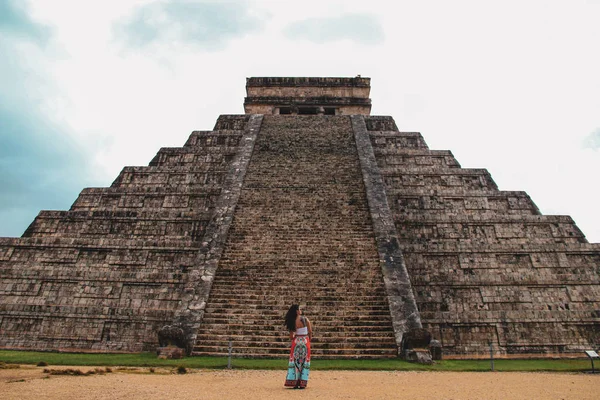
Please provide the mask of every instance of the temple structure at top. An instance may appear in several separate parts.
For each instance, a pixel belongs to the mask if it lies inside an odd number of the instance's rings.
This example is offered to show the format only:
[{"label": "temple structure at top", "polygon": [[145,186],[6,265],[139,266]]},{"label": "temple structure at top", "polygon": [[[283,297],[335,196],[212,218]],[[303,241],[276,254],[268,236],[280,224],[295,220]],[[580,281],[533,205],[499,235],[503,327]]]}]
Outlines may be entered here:
[{"label": "temple structure at top", "polygon": [[371,108],[370,89],[370,79],[358,76],[354,78],[340,77],[257,77],[247,78],[246,88],[247,94],[244,104],[245,114],[325,115],[370,115]]}]

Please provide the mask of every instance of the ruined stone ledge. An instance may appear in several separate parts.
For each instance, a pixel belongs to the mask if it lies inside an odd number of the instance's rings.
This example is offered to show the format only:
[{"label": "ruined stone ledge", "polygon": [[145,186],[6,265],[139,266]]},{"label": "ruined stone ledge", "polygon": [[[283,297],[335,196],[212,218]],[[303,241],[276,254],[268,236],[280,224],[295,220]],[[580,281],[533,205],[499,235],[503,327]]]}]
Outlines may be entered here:
[{"label": "ruined stone ledge", "polygon": [[243,135],[243,130],[227,129],[220,129],[211,131],[205,130],[196,130],[191,133],[190,137],[194,136],[211,138],[210,137],[218,138],[227,137],[237,138],[241,139]]},{"label": "ruined stone ledge", "polygon": [[196,164],[206,164],[209,169],[216,169],[222,165],[229,165],[236,153],[236,150],[220,151],[207,151],[205,149],[202,151],[176,151],[168,151],[160,152],[153,158],[149,164],[150,167],[175,167],[180,168],[185,167],[192,170]]},{"label": "ruined stone ledge", "polygon": [[[536,359],[580,359],[582,352],[578,350],[573,350],[569,353],[565,352],[559,352],[558,349],[553,349],[548,346],[541,345],[540,348],[540,352],[536,353],[529,352],[525,353],[520,352],[508,354],[495,351],[494,356],[495,359],[511,360]],[[489,346],[487,349],[483,348],[480,349],[479,353],[472,352],[460,354],[456,353],[451,354],[447,354],[448,348],[444,348],[445,352],[443,356],[443,360],[489,360]]]},{"label": "ruined stone ledge", "polygon": [[453,169],[461,168],[459,163],[455,159],[448,156],[418,156],[398,154],[393,156],[389,155],[377,157],[377,164],[381,169],[388,168],[396,168],[410,166],[426,166],[440,168],[455,168]]},{"label": "ruined stone ledge", "polygon": [[356,78],[340,77],[252,77],[246,79],[246,87],[261,87],[282,86],[286,87],[307,86],[332,87],[370,87],[370,78],[354,77]]},{"label": "ruined stone ledge", "polygon": [[419,188],[421,187],[413,189],[409,192],[405,189],[389,188],[385,188],[389,198],[412,198],[414,199],[423,197],[436,198],[453,198],[457,197],[461,198],[476,197],[501,198],[516,197],[514,198],[531,200],[529,195],[523,191],[511,191],[483,189],[476,190],[472,189],[465,190],[461,188],[456,188],[442,187],[434,190],[427,188]]},{"label": "ruined stone ledge", "polygon": [[79,248],[83,247],[87,250],[95,249],[98,250],[150,250],[173,251],[197,251],[198,247],[198,243],[191,240],[167,240],[153,239],[149,240],[140,238],[130,239],[111,239],[99,238],[63,237],[11,238],[0,237],[0,246],[12,246],[16,248],[35,248],[42,247],[65,248]]},{"label": "ruined stone ledge", "polygon": [[548,311],[519,309],[521,310],[485,311],[429,312],[422,312],[421,317],[425,324],[447,324],[467,326],[478,324],[497,324],[506,323],[513,324],[524,323],[555,324],[559,323],[573,325],[600,325],[600,318],[596,316],[592,315],[592,309],[586,311],[580,310],[572,310]]},{"label": "ruined stone ledge", "polygon": [[47,308],[55,308],[55,310],[51,310],[41,313],[36,312],[35,314],[25,313],[18,311],[13,312],[8,311],[0,313],[3,318],[7,318],[36,319],[34,320],[48,319],[52,320],[59,319],[80,321],[115,322],[138,323],[142,322],[147,323],[164,323],[166,319],[173,315],[175,311],[170,309],[161,311],[168,315],[165,316],[161,315],[157,317],[149,316],[140,313],[140,311],[146,311],[141,308],[137,309],[129,309],[126,315],[112,315],[108,313],[102,314],[104,307],[87,307],[89,311],[83,311],[86,307],[82,307],[82,312],[76,313],[60,313],[60,308],[74,308],[70,306],[50,306]]},{"label": "ruined stone ledge", "polygon": [[208,153],[208,154],[221,152],[228,153],[235,151],[240,148],[241,134],[234,135],[228,132],[242,132],[244,131],[214,131],[217,132],[227,132],[229,133],[221,135],[209,134],[192,134],[181,149],[190,149],[193,153],[198,154]]},{"label": "ruined stone ledge", "polygon": [[212,213],[207,210],[189,211],[174,211],[162,209],[154,209],[142,208],[138,211],[106,210],[89,210],[66,211],[44,210],[40,211],[37,218],[50,220],[54,219],[69,220],[93,220],[100,219],[106,221],[110,220],[121,221],[127,221],[132,220],[141,222],[148,221],[187,222],[191,220],[198,222],[204,222],[210,220]]},{"label": "ruined stone ledge", "polygon": [[251,116],[252,115],[246,114],[228,114],[226,115],[220,115],[218,118],[214,128],[213,129],[214,131],[223,130],[244,130]]},{"label": "ruined stone ledge", "polygon": [[[215,154],[220,155],[235,155],[238,150],[238,146],[204,146],[202,147],[164,147],[159,150],[155,158],[165,155],[211,155]],[[240,139],[242,135],[238,135]]]},{"label": "ruined stone ledge", "polygon": [[[372,141],[378,138],[415,138],[424,139],[421,133],[419,132],[399,131],[395,131],[391,130],[389,131],[369,131],[369,136]],[[378,151],[375,147],[373,151]]]},{"label": "ruined stone ledge", "polygon": [[[374,148],[374,152],[377,159],[380,156],[399,156],[397,155],[416,157],[449,157],[454,158],[452,152],[448,150],[432,150],[420,148],[408,148],[404,149],[392,148]],[[401,154],[398,153],[398,150],[402,150]]]},{"label": "ruined stone ledge", "polygon": [[[423,287],[423,286],[452,288],[457,287],[464,287],[465,290],[469,284],[479,287],[494,287],[511,286],[507,284],[512,282],[514,286],[520,285],[532,288],[541,285],[551,286],[555,284],[557,277],[562,279],[562,286],[599,286],[600,280],[594,277],[590,267],[587,272],[584,267],[566,267],[562,268],[552,267],[543,268],[545,267],[530,268],[527,274],[516,272],[512,269],[508,268],[498,268],[474,269],[475,273],[465,273],[465,268],[456,267],[458,268],[445,274],[435,275],[425,275],[430,271],[426,268],[409,268],[412,273],[421,273],[425,276],[413,279],[415,286]],[[507,285],[497,285],[503,272],[506,276],[502,278],[506,281]],[[568,274],[563,272],[578,269],[584,273],[577,274],[572,273]],[[545,271],[543,278],[539,276],[539,271]],[[553,275],[547,272],[558,272]],[[487,275],[498,273],[491,276]]]},{"label": "ruined stone ledge", "polygon": [[152,310],[142,304],[139,308],[121,308],[116,304],[112,306],[102,307],[77,307],[65,305],[61,306],[50,306],[40,307],[38,306],[11,308],[9,304],[5,309],[0,310],[0,317],[7,319],[24,319],[22,320],[35,319],[56,320],[60,319],[77,323],[81,320],[86,320],[88,324],[92,323],[113,322],[135,322],[154,323],[161,324],[172,318],[177,308],[176,305],[168,309],[160,310]]},{"label": "ruined stone ledge", "polygon": [[221,185],[207,185],[204,187],[198,188],[194,188],[184,185],[182,186],[154,186],[148,187],[144,186],[128,187],[99,187],[85,188],[81,191],[81,195],[93,194],[94,195],[117,195],[130,194],[132,195],[157,194],[170,195],[168,194],[185,195],[219,195],[221,192]]},{"label": "ruined stone ledge", "polygon": [[447,210],[443,210],[437,215],[433,213],[414,215],[410,216],[402,213],[397,213],[393,215],[395,223],[400,223],[404,225],[411,224],[434,224],[453,223],[476,224],[488,224],[521,223],[525,225],[544,224],[561,224],[574,225],[574,222],[570,216],[562,215],[504,215],[496,213],[487,213],[483,212],[476,215],[463,214],[459,213],[455,215],[448,213]]},{"label": "ruined stone ledge", "polygon": [[127,174],[167,174],[190,175],[196,173],[203,173],[207,172],[227,174],[228,169],[227,165],[220,165],[226,163],[215,163],[214,165],[219,165],[221,169],[213,169],[213,163],[204,163],[200,165],[194,165],[193,167],[185,166],[167,166],[163,165],[159,166],[127,166],[122,169],[120,175]]},{"label": "ruined stone ledge", "polygon": [[331,97],[327,96],[311,97],[301,97],[257,96],[245,97],[244,105],[250,105],[263,104],[273,106],[288,106],[292,104],[299,105],[320,105],[324,106],[333,105],[353,105],[370,106],[372,101],[368,98],[356,97]]},{"label": "ruined stone ledge", "polygon": [[366,126],[368,132],[373,131],[392,131],[397,132],[398,130],[394,120],[391,116],[365,116],[364,118]]},{"label": "ruined stone ledge", "polygon": [[541,244],[525,243],[519,244],[481,243],[459,243],[446,242],[442,243],[431,243],[405,244],[401,246],[403,253],[596,253],[600,252],[600,243],[573,243],[567,244],[563,243]]},{"label": "ruined stone ledge", "polygon": [[[24,271],[18,270],[16,274],[10,274],[14,268],[2,266],[0,269],[4,274],[5,281],[3,287],[7,285],[14,285],[11,291],[0,287],[0,293],[8,295],[12,293],[32,293],[36,297],[44,284],[57,283],[81,284],[81,288],[101,288],[103,294],[98,296],[88,293],[81,294],[81,297],[90,297],[108,299],[113,297],[104,293],[104,289],[111,289],[108,293],[126,286],[131,287],[138,286],[150,288],[176,287],[186,278],[187,273],[181,271],[181,266],[172,266],[157,273],[157,268],[150,268],[136,269],[135,272],[115,271],[114,268],[103,263],[99,268],[91,272],[80,266],[70,266],[58,271],[50,266],[43,268],[36,268],[31,271]],[[19,284],[23,285],[23,290],[14,289]],[[172,275],[167,278],[163,275]]]},{"label": "ruined stone ledge", "polygon": [[408,175],[426,176],[430,175],[437,176],[474,176],[481,175],[486,177],[490,175],[487,169],[465,168],[449,168],[441,167],[419,166],[403,166],[397,168],[389,167],[383,168],[380,170],[382,177],[393,177],[397,176],[400,177]]},{"label": "ruined stone ledge", "polygon": [[[214,207],[212,203],[212,199],[208,197],[193,197],[191,202],[187,195],[172,196],[170,200],[179,197],[181,201],[177,203],[171,202],[167,205],[161,207],[157,207],[153,204],[150,206],[144,206],[143,202],[144,196],[138,204],[132,201],[126,205],[121,205],[117,208],[122,212],[132,212],[139,213],[140,218],[146,220],[153,219],[154,215],[163,213],[167,210],[172,213],[165,218],[179,218],[178,213],[182,215],[182,222],[185,222],[185,219],[191,217],[192,213],[212,215],[212,211]],[[116,208],[108,204],[100,204],[92,199],[85,199],[88,201],[81,201],[74,204],[68,212],[93,212],[97,213],[114,211]],[[198,199],[206,200],[206,206],[201,206],[195,205]],[[190,204],[194,201],[194,205]]]},{"label": "ruined stone ledge", "polygon": [[240,145],[241,137],[224,135],[223,137],[211,135],[191,135],[184,145],[183,149],[190,149],[194,154],[231,153],[237,151]]}]

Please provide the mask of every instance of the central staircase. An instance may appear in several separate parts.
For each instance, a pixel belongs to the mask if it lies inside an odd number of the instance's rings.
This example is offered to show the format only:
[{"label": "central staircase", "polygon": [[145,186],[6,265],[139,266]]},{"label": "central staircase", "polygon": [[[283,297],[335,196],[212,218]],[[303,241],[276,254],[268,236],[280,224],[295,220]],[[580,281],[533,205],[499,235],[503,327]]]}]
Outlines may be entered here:
[{"label": "central staircase", "polygon": [[222,258],[217,271],[194,350],[195,355],[227,355],[229,340],[237,357],[284,357],[288,356],[290,339],[282,321],[290,304],[299,303],[314,327],[312,355],[321,358],[390,358],[398,355],[359,162],[350,119],[346,116],[294,116],[265,115],[248,169]]}]

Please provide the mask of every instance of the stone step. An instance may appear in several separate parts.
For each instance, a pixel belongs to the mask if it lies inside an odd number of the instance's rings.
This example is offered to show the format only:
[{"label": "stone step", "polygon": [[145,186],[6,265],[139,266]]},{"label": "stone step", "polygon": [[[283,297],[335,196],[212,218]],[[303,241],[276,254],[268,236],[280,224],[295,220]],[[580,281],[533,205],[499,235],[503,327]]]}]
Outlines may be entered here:
[{"label": "stone step", "polygon": [[[208,333],[198,334],[198,343],[203,343],[210,341],[228,342],[230,340],[234,342],[243,342],[247,340],[252,340],[260,342],[277,342],[290,343],[289,333],[280,330],[272,333],[266,332],[259,335],[253,334],[222,334]],[[361,343],[365,341],[365,337],[358,334],[352,335],[347,333],[343,335],[339,333],[323,331],[320,330],[314,334],[314,340],[320,343],[338,342],[341,343]],[[383,332],[371,332],[368,336],[368,340],[374,343],[387,343],[394,347],[396,342],[394,336],[388,331]]]},{"label": "stone step", "polygon": [[[298,272],[294,275],[300,279],[305,280],[312,283],[317,282],[329,282],[334,279],[343,283],[355,283],[359,282],[377,286],[383,284],[381,276],[366,275],[370,272],[354,271],[344,268],[338,268],[334,271],[319,269],[308,272]],[[261,273],[261,271],[252,271],[241,270],[237,271],[225,271],[215,278],[215,284],[226,286],[238,284],[241,282],[246,282],[253,285],[270,285],[275,286],[278,282],[273,282],[274,278],[281,276],[284,270],[278,273],[269,271],[269,274]]]},{"label": "stone step", "polygon": [[[253,302],[235,299],[221,297],[219,298],[211,299],[205,309],[220,309],[229,312],[228,310],[246,310],[250,312],[259,312],[269,314],[287,310],[289,306],[284,299],[268,303],[260,302]],[[383,299],[377,302],[362,303],[351,300],[344,302],[316,302],[311,300],[303,304],[304,309],[308,307],[321,309],[328,313],[349,312],[354,313],[369,312],[384,313],[389,312],[388,304],[387,300]]]},{"label": "stone step", "polygon": [[[260,332],[264,331],[273,332],[281,331],[283,324],[258,324],[254,321],[247,321],[247,323],[228,323],[224,321],[221,323],[212,323],[204,325],[198,330],[199,335],[208,332],[224,334],[226,332],[229,334],[237,333],[242,334],[250,332]],[[333,333],[348,332],[363,332],[367,334],[372,331],[381,332],[391,332],[392,328],[390,320],[375,323],[338,321],[337,323],[321,323],[318,319],[310,322],[313,323],[316,329],[318,325],[320,330]]]},{"label": "stone step", "polygon": [[[211,297],[228,299],[228,298],[238,302],[243,301],[252,302],[263,301],[276,302],[290,298],[290,292],[284,289],[278,290],[261,291],[257,290],[248,293],[242,290],[231,293],[229,290],[216,287],[211,290]],[[295,296],[296,298],[300,297],[310,299],[311,301],[315,299],[319,301],[333,301],[340,297],[352,298],[358,301],[366,300],[373,301],[386,295],[382,292],[377,295],[367,295],[362,292],[350,293],[346,290],[341,289],[315,288],[311,288],[309,294],[302,296]],[[289,303],[288,299],[285,303]]]},{"label": "stone step", "polygon": [[[381,354],[373,354],[363,353],[359,354],[353,353],[355,354],[338,354],[334,355],[324,354],[314,354],[320,359],[361,359],[365,360],[370,359],[392,359],[398,357],[396,353],[383,355]],[[250,352],[240,353],[233,353],[233,358],[263,359],[287,359],[289,356],[289,351],[285,354],[262,354]],[[222,357],[227,357],[229,353],[225,352],[197,351],[193,351],[192,356]]]},{"label": "stone step", "polygon": [[[374,310],[385,310],[389,311],[389,305],[386,298],[379,298],[375,301],[358,301],[354,298],[350,299],[340,298],[333,300],[320,301],[312,299],[304,306],[319,307],[327,307],[337,309],[353,309],[359,307]],[[211,298],[208,306],[221,307],[230,306],[240,308],[258,309],[271,310],[275,307],[281,306],[286,311],[289,306],[284,299],[278,299],[270,303],[260,302],[253,303],[245,301],[234,300],[230,298],[217,297]]]},{"label": "stone step", "polygon": [[[371,357],[395,356],[397,352],[389,310],[359,164],[349,118],[343,117],[344,130],[334,125],[322,132],[309,124],[288,126],[282,131],[268,124],[287,124],[290,120],[265,118],[257,140],[233,221],[198,335],[197,351],[203,354],[222,354],[227,352],[228,336],[236,337],[235,347],[241,354],[267,357],[289,352],[289,339],[283,324],[283,317],[288,308],[291,294],[298,292],[299,284],[309,300],[301,301],[302,293],[295,296],[302,304],[322,341],[314,344],[315,354],[326,354],[331,357],[354,357],[358,354],[366,354]],[[326,165],[330,166],[327,174],[321,173]],[[289,142],[295,142],[292,151]]]},{"label": "stone step", "polygon": [[[394,351],[396,346],[394,340],[389,340],[385,342],[374,342],[371,338],[353,341],[354,342],[344,342],[333,340],[325,341],[320,337],[314,337],[311,344],[314,351],[335,350],[342,350],[350,348],[358,350],[365,349],[390,350]],[[289,348],[290,342],[289,335],[278,341],[252,340],[240,340],[238,341],[232,340],[232,346],[234,349],[243,347],[269,349],[275,349],[280,350],[284,348]],[[217,347],[228,348],[229,344],[229,340],[202,340],[198,339],[194,348],[212,348]]]},{"label": "stone step", "polygon": [[[298,287],[298,282],[290,280],[289,282],[273,282],[266,280],[255,280],[248,276],[246,281],[238,283],[231,279],[223,279],[219,277],[215,284],[214,288],[217,288],[221,290],[234,289],[252,290],[260,288],[263,292],[273,290],[279,291],[291,288]],[[361,279],[358,277],[351,280],[349,279],[337,282],[339,286],[336,290],[348,290],[364,288],[366,285],[383,290],[383,283],[379,280],[375,281],[367,279]],[[335,279],[335,275],[326,276],[322,276],[318,278],[308,275],[300,275],[299,278],[305,278],[306,283],[303,283],[303,287],[309,288],[318,288],[322,285],[326,285]]]},{"label": "stone step", "polygon": [[[299,243],[294,247],[291,241],[280,241],[270,244],[266,242],[264,247],[258,248],[254,245],[242,243],[225,250],[225,254],[228,258],[237,262],[231,268],[225,267],[228,269],[239,269],[254,265],[259,266],[280,267],[281,270],[289,267],[286,265],[278,265],[274,260],[278,259],[289,260],[293,261],[295,256],[301,256],[310,255],[311,251],[320,255],[310,259],[310,263],[307,267],[313,265],[318,266],[335,265],[336,260],[343,258],[341,261],[354,260],[354,269],[360,270],[360,264],[373,263],[373,259],[367,257],[376,252],[366,246],[358,246],[351,252],[344,248],[337,242],[324,243],[316,242],[312,244],[308,242],[303,242],[303,238],[299,238]],[[262,261],[262,258],[255,258],[260,254],[268,257],[266,261]],[[246,265],[239,265],[239,260],[246,260]],[[285,251],[286,247],[291,249],[287,252]]]},{"label": "stone step", "polygon": [[[383,349],[362,348],[360,349],[355,348],[335,349],[321,349],[311,347],[311,358],[314,356],[321,358],[321,356],[342,356],[362,358],[363,355],[377,356],[382,357],[397,357],[397,352],[395,348]],[[270,356],[289,356],[289,347],[282,347],[277,348],[269,347],[235,347],[234,352],[235,356],[245,354],[255,356],[255,355]],[[199,346],[194,348],[194,353],[201,355],[206,355],[210,354],[219,355],[224,355],[228,354],[228,346]]]},{"label": "stone step", "polygon": [[[369,315],[360,315],[342,314],[325,316],[320,314],[318,310],[314,310],[314,314],[319,316],[310,319],[321,326],[385,326],[391,326],[391,318],[389,314]],[[209,325],[218,324],[254,324],[265,323],[269,325],[274,321],[284,320],[280,314],[271,316],[259,314],[236,314],[214,313],[207,312],[203,318],[202,322]]]},{"label": "stone step", "polygon": [[[329,306],[321,305],[313,303],[306,304],[302,302],[304,311],[311,315],[318,315],[323,318],[327,317],[347,315],[350,316],[375,316],[380,317],[389,315],[389,309],[387,304],[382,304],[377,308],[366,306],[355,306],[337,307],[333,309]],[[229,308],[227,304],[210,301],[206,308],[207,315],[216,316],[234,315],[238,314],[259,315],[263,315],[266,317],[279,317],[283,318],[289,307],[289,305],[282,301],[272,305],[270,309],[265,308],[241,306],[234,304]]]},{"label": "stone step", "polygon": [[[302,281],[300,286],[297,282],[282,282],[278,284],[276,282],[271,285],[248,287],[244,287],[243,282],[238,285],[222,285],[216,282],[211,291],[214,295],[221,292],[226,292],[233,295],[239,294],[260,295],[288,295],[300,287],[309,289],[317,291],[313,293],[318,297],[329,294],[342,294],[352,292],[352,295],[359,295],[365,291],[364,296],[377,297],[386,293],[383,284],[373,284],[373,287],[367,289],[362,283],[335,282],[340,284],[335,287],[322,286],[317,279],[314,284],[307,279]],[[322,280],[323,283],[332,282],[328,280]]]},{"label": "stone step", "polygon": [[[344,323],[356,323],[373,325],[376,324],[390,324],[391,319],[389,313],[385,314],[355,314],[343,313],[324,315],[319,309],[311,309],[311,314],[319,317],[310,318],[317,323],[327,325],[333,324],[334,325],[339,321],[344,321]],[[263,321],[269,323],[280,320],[283,321],[283,315],[280,313],[268,315],[260,313],[251,314],[233,313],[229,314],[221,312],[206,311],[203,319],[203,323],[245,323],[248,321]]]},{"label": "stone step", "polygon": [[[211,301],[218,301],[222,299],[226,301],[229,299],[233,302],[247,302],[251,303],[260,302],[268,302],[268,304],[283,304],[289,306],[289,300],[286,299],[289,297],[289,292],[282,295],[268,293],[260,294],[242,294],[232,295],[227,291],[221,291],[219,294],[214,287],[211,291]],[[345,296],[342,296],[343,298],[350,299],[359,303],[366,301],[369,302],[382,301],[382,305],[386,303],[383,303],[384,293],[378,296],[370,295],[350,295],[346,292],[344,292]],[[312,302],[330,302],[338,300],[341,296],[337,293],[321,294],[313,294],[311,293],[308,300]]]}]

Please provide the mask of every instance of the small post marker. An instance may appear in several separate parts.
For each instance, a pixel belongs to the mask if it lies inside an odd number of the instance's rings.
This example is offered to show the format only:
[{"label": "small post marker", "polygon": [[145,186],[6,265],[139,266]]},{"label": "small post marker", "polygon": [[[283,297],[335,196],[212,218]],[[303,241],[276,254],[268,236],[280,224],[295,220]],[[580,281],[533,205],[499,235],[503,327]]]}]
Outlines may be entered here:
[{"label": "small post marker", "polygon": [[232,352],[232,342],[233,341],[229,340],[228,353],[228,363],[227,368],[230,369],[232,368],[231,364]]},{"label": "small post marker", "polygon": [[600,358],[600,356],[595,352],[597,351],[590,350],[589,351],[585,351],[586,355],[590,358],[591,362],[592,369],[591,373],[596,373],[594,365],[594,359]]},{"label": "small post marker", "polygon": [[493,342],[491,340],[487,343],[489,343],[490,355],[491,367],[491,371],[494,371],[494,366],[493,349]]}]

